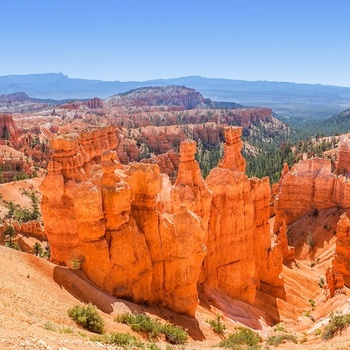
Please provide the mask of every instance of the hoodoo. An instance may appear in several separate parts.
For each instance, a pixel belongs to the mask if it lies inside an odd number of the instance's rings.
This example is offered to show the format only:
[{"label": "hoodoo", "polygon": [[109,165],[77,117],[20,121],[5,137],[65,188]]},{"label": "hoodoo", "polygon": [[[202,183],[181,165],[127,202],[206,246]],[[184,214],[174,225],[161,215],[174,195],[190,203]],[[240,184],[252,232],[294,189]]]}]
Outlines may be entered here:
[{"label": "hoodoo", "polygon": [[[283,288],[283,280],[278,276],[282,270],[282,257],[280,245],[271,241],[269,220],[271,191],[268,178],[261,179],[249,179],[244,173],[245,161],[240,152],[242,145],[240,138],[242,127],[225,128],[226,144],[224,158],[204,182],[198,164],[195,160],[196,145],[195,141],[183,141],[180,147],[181,158],[177,178],[173,186],[165,181],[156,164],[134,163],[122,166],[114,150],[117,145],[114,127],[107,128],[82,133],[56,137],[51,141],[54,151],[48,169],[48,174],[41,187],[43,193],[42,210],[46,233],[50,242],[52,261],[66,266],[78,265],[93,282],[113,295],[130,299],[136,302],[158,303],[178,312],[193,316],[198,304],[198,284],[205,289],[216,289],[230,297],[253,303],[258,289],[267,292],[273,296],[278,296]],[[172,203],[162,202],[165,198]]]}]

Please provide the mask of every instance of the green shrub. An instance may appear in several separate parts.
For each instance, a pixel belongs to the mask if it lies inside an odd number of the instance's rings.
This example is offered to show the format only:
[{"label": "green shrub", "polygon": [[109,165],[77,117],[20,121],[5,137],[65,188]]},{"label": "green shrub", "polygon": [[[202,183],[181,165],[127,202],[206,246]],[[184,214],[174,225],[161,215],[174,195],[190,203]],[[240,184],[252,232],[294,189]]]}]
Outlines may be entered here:
[{"label": "green shrub", "polygon": [[261,338],[258,334],[251,330],[247,328],[241,327],[237,327],[236,332],[231,334],[227,339],[221,341],[219,345],[221,347],[235,349],[243,349],[256,350],[260,348],[259,343],[261,342]]},{"label": "green shrub", "polygon": [[134,323],[135,315],[129,312],[125,312],[125,313],[118,315],[114,318],[114,322],[116,322],[130,325],[130,324]]},{"label": "green shrub", "polygon": [[314,249],[315,245],[315,243],[313,239],[312,234],[313,233],[309,232],[307,238],[307,245],[309,246],[310,250]]},{"label": "green shrub", "polygon": [[61,334],[70,334],[74,333],[73,329],[69,327],[62,327],[64,328],[60,328],[59,331]]},{"label": "green shrub", "polygon": [[305,312],[304,311],[303,316],[308,317],[312,316],[311,315],[311,311],[309,310]]},{"label": "green shrub", "polygon": [[80,306],[78,305],[68,310],[68,315],[80,325],[84,328],[92,332],[102,334],[100,333],[104,333],[104,322],[102,318],[98,313],[95,306],[91,304],[84,306]]},{"label": "green shrub", "polygon": [[222,336],[223,335],[226,328],[225,324],[221,322],[222,315],[217,315],[217,318],[214,320],[212,320],[208,321],[208,322],[212,328],[215,333]]},{"label": "green shrub", "polygon": [[151,319],[151,317],[147,315],[141,314],[137,314],[125,313],[117,316],[114,320],[117,322],[124,323],[130,325],[131,329],[134,331],[146,334],[149,339],[156,339],[162,331],[162,324],[157,320]]},{"label": "green shrub", "polygon": [[322,290],[325,284],[325,279],[322,277],[320,277],[320,279],[318,283],[319,286]]},{"label": "green shrub", "polygon": [[164,334],[167,341],[173,344],[183,344],[187,339],[188,335],[186,331],[181,327],[168,324],[162,325],[159,320],[153,319],[147,315],[139,314],[132,314],[128,312],[122,314],[115,317],[114,321],[121,323],[128,324],[131,328],[133,330],[140,333],[146,334],[149,339],[156,339],[160,334]]},{"label": "green shrub", "polygon": [[319,328],[315,330],[315,335],[321,335],[322,334],[322,330]]},{"label": "green shrub", "polygon": [[144,345],[140,340],[133,336],[129,334],[121,333],[112,333],[111,335],[110,333],[108,344],[110,344],[124,347],[126,346],[140,348],[144,348]]},{"label": "green shrub", "polygon": [[334,337],[337,333],[341,333],[344,329],[348,327],[350,323],[350,314],[347,314],[343,315],[340,313],[331,313],[329,322],[324,331],[323,336],[324,339],[330,339]]},{"label": "green shrub", "polygon": [[135,314],[134,322],[130,325],[132,330],[138,332],[139,332],[147,334],[148,338],[151,339],[155,339],[158,337],[162,330],[162,324],[157,320],[152,320],[148,315],[138,314],[136,316]]},{"label": "green shrub", "polygon": [[40,243],[36,242],[33,246],[32,251],[32,253],[36,255],[36,256],[40,256],[41,255],[43,251]]},{"label": "green shrub", "polygon": [[129,334],[123,333],[111,333],[110,335],[106,335],[106,334],[95,336],[90,338],[91,341],[96,342],[118,346],[129,349],[139,348],[144,349],[144,344],[139,340],[135,337]]},{"label": "green shrub", "polygon": [[282,333],[280,334],[275,334],[268,337],[266,341],[268,345],[271,345],[276,346],[281,344],[285,342],[286,341],[291,341],[295,343],[297,343],[297,337],[291,334]]},{"label": "green shrub", "polygon": [[183,344],[187,341],[188,336],[187,332],[180,326],[176,326],[171,324],[165,324],[167,325],[163,325],[161,333],[165,335],[167,341],[172,344]]},{"label": "green shrub", "polygon": [[54,332],[57,331],[57,328],[52,322],[48,321],[43,325],[43,327],[45,330],[54,331]]},{"label": "green shrub", "polygon": [[284,324],[279,323],[275,325],[274,330],[274,331],[285,332],[286,332],[286,330],[284,326],[282,325]]},{"label": "green shrub", "polygon": [[314,300],[313,299],[309,299],[309,302],[312,308],[316,307],[314,306],[316,305]]},{"label": "green shrub", "polygon": [[306,342],[307,342],[308,338],[307,337],[307,333],[305,332],[304,331],[303,336],[300,340],[299,343],[302,344]]}]

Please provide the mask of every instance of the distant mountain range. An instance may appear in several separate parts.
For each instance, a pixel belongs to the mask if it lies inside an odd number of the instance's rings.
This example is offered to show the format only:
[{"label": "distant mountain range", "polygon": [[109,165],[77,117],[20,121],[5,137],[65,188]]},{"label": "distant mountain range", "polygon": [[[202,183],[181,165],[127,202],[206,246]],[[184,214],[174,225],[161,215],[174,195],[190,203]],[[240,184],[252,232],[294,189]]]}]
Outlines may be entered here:
[{"label": "distant mountain range", "polygon": [[106,98],[113,95],[142,87],[157,86],[180,85],[195,89],[205,97],[215,101],[230,101],[249,106],[269,107],[279,114],[287,118],[319,118],[323,119],[350,107],[350,88],[315,84],[300,84],[283,82],[249,81],[209,78],[193,76],[171,79],[150,80],[141,82],[133,81],[126,82],[77,79],[70,78],[62,73],[50,73],[46,74],[17,75],[0,76],[0,94],[9,94],[21,91],[35,98],[63,100],[64,99],[86,99],[94,97]]}]

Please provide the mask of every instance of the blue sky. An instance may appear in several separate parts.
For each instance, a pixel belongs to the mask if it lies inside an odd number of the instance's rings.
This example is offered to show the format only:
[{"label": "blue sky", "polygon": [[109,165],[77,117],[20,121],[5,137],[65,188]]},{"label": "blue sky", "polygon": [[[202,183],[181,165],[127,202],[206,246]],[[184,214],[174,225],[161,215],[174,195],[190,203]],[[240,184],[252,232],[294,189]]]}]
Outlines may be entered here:
[{"label": "blue sky", "polygon": [[0,28],[1,34],[0,75],[58,72],[77,78],[126,81],[177,77],[191,75],[232,79],[282,81],[350,86],[350,0],[158,0],[2,0],[0,4]]}]

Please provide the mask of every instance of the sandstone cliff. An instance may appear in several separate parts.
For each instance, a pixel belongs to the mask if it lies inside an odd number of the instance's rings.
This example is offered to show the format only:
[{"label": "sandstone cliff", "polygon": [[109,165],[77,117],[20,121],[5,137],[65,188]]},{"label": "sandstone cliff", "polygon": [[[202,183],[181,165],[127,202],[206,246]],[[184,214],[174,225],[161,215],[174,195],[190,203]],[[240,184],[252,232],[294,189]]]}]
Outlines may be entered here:
[{"label": "sandstone cliff", "polygon": [[42,208],[43,219],[50,244],[52,261],[66,265],[79,264],[90,279],[102,288],[119,297],[129,298],[137,302],[161,303],[178,312],[193,315],[198,302],[197,287],[200,271],[205,252],[202,219],[181,205],[175,213],[162,214],[158,209],[158,195],[161,189],[161,178],[158,166],[150,164],[134,164],[124,168],[118,161],[115,153],[110,150],[116,148],[115,128],[103,129],[63,138],[58,137],[51,142],[54,152],[48,168],[48,174],[41,187],[43,193]]},{"label": "sandstone cliff", "polygon": [[337,224],[336,236],[337,236],[336,244],[335,253],[332,263],[332,268],[328,271],[327,275],[327,281],[329,288],[331,297],[334,295],[335,291],[341,289],[344,285],[350,286],[350,260],[349,256],[350,244],[350,219],[345,212],[340,218]]},{"label": "sandstone cliff", "polygon": [[335,173],[348,176],[350,175],[350,141],[348,136],[343,136],[340,141],[338,145],[338,160]]},{"label": "sandstone cliff", "polygon": [[275,231],[276,233],[285,219],[287,225],[298,219],[305,214],[314,210],[318,210],[337,206],[341,208],[350,208],[350,183],[346,177],[336,175],[331,172],[331,162],[327,159],[313,158],[302,161],[295,165],[286,173],[282,177],[278,194],[275,198],[275,210],[276,216]]},{"label": "sandstone cliff", "polygon": [[210,213],[212,194],[203,178],[198,164],[195,160],[196,145],[196,141],[185,141],[181,143],[180,150],[180,161],[178,173],[175,184],[171,194],[171,203],[174,211],[176,212],[180,206],[185,205],[188,210],[190,210],[200,216],[203,220],[204,233],[208,233],[208,224]]},{"label": "sandstone cliff", "polygon": [[250,179],[244,174],[245,162],[240,153],[242,145],[240,138],[241,128],[225,128],[226,143],[224,157],[217,168],[212,170],[206,181],[202,178],[199,167],[194,158],[197,144],[193,141],[186,141],[181,144],[178,176],[173,187],[155,164],[133,163],[126,166],[122,165],[113,149],[118,145],[114,127],[108,127],[103,129],[56,137],[51,142],[54,151],[48,167],[48,174],[42,185],[42,215],[51,249],[51,258],[55,263],[71,266],[80,266],[88,277],[99,286],[118,297],[128,298],[138,302],[160,303],[178,312],[193,316],[198,303],[198,282],[205,289],[216,289],[234,298],[253,303],[258,289],[276,297],[281,295],[284,283],[279,276],[282,269],[282,258],[280,244],[271,243],[269,222],[271,193],[268,179]]},{"label": "sandstone cliff", "polygon": [[205,258],[202,276],[203,287],[219,289],[230,297],[253,303],[258,289],[263,285],[267,288],[272,288],[271,294],[277,296],[284,283],[278,276],[282,270],[282,258],[279,246],[272,247],[270,237],[269,214],[270,198],[271,192],[268,178],[260,179],[249,179],[242,171],[245,167],[245,161],[240,157],[241,142],[239,136],[242,128],[227,128],[224,133],[228,141],[225,146],[225,155],[218,167],[212,170],[206,180],[209,188],[213,193],[213,197],[210,215],[207,246],[208,252]]}]

